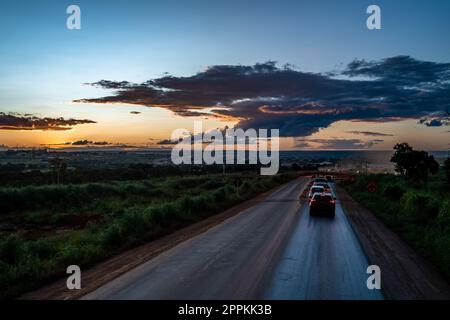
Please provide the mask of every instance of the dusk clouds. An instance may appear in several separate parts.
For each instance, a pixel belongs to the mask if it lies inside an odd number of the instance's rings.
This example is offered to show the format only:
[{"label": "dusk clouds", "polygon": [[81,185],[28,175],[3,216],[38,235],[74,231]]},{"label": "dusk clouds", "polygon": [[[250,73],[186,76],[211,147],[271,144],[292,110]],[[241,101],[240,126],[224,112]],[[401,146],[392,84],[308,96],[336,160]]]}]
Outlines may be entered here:
[{"label": "dusk clouds", "polygon": [[360,139],[335,139],[337,138],[329,139],[305,139],[301,138],[297,140],[296,147],[303,148],[333,149],[338,149],[353,150],[364,149],[369,148],[375,145],[383,142],[385,140],[379,139],[375,139],[367,141],[364,141]]},{"label": "dusk clouds", "polygon": [[386,133],[375,132],[367,131],[347,131],[347,133],[349,133],[357,135],[371,136],[376,137],[390,137],[394,136],[394,135]]},{"label": "dusk clouds", "polygon": [[52,118],[46,117],[41,118],[33,115],[23,115],[15,113],[6,113],[0,112],[0,130],[30,130],[53,131],[62,131],[71,130],[75,126],[83,124],[89,124],[96,123],[95,121],[84,119],[80,120],[76,119]]},{"label": "dusk clouds", "polygon": [[84,139],[86,140],[80,140],[72,142],[65,143],[68,144],[76,146],[84,146],[88,145],[101,146],[105,146],[110,144],[109,142],[103,141],[92,141],[88,140]]},{"label": "dusk clouds", "polygon": [[[99,98],[78,100],[75,102],[94,103],[123,103],[166,108],[181,116],[210,116],[239,119],[238,126],[244,128],[256,128],[279,129],[282,136],[305,137],[340,120],[383,121],[396,121],[406,119],[415,119],[427,126],[449,125],[447,110],[450,104],[450,64],[417,60],[407,56],[398,56],[376,61],[355,60],[339,72],[324,74],[303,72],[289,66],[279,67],[272,61],[252,66],[235,65],[223,65],[213,66],[192,76],[186,77],[165,76],[138,84],[122,81],[118,82],[102,80],[91,85],[115,90],[113,95]],[[375,137],[389,135],[383,133],[359,132],[359,134]],[[346,141],[347,145],[358,145],[359,141]]]}]

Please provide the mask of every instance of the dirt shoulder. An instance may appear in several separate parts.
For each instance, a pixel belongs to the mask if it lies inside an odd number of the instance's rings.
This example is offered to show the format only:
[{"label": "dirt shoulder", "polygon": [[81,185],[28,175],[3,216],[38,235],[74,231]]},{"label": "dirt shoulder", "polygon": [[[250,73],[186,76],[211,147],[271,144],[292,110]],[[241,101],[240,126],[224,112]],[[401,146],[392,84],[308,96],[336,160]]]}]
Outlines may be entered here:
[{"label": "dirt shoulder", "polygon": [[338,186],[336,191],[346,214],[349,219],[356,234],[371,264],[378,265],[381,269],[381,277],[382,289],[386,299],[402,300],[419,299],[450,299],[450,287],[442,276],[441,277],[434,267],[415,253],[413,249],[389,229],[377,218],[373,214],[351,198],[349,194],[341,187]]},{"label": "dirt shoulder", "polygon": [[68,290],[66,286],[66,278],[57,281],[32,292],[23,295],[18,299],[31,300],[63,300],[78,299],[126,272],[151,259],[182,242],[200,234],[243,211],[263,200],[271,194],[287,184],[283,184],[252,199],[237,205],[221,213],[212,216],[160,238],[124,252],[108,259],[86,270],[82,270],[82,290]]}]

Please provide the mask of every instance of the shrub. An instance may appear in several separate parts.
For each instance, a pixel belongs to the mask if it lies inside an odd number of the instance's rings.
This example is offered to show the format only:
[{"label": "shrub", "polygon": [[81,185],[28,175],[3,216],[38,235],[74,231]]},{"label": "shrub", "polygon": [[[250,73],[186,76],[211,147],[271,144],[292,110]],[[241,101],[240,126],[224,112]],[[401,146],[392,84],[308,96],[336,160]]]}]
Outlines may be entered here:
[{"label": "shrub", "polygon": [[201,176],[199,177],[188,177],[179,179],[175,179],[169,180],[167,184],[169,188],[178,189],[184,189],[193,188],[198,186],[206,182],[210,181],[210,178],[206,176]]},{"label": "shrub", "polygon": [[116,223],[112,223],[107,227],[103,231],[100,236],[101,242],[104,247],[109,249],[114,248],[116,248],[123,244],[123,242],[121,226],[119,223],[115,222]]},{"label": "shrub", "polygon": [[436,218],[439,209],[439,205],[433,195],[426,192],[420,191],[409,191],[404,194],[400,200],[402,210],[402,214],[409,219],[418,223],[428,223],[432,220]]},{"label": "shrub", "polygon": [[403,195],[405,192],[406,191],[401,185],[397,184],[387,184],[382,193],[383,195],[392,200],[398,201]]},{"label": "shrub", "polygon": [[439,209],[439,212],[436,220],[438,224],[441,228],[450,228],[450,200],[446,200],[444,201],[443,201]]},{"label": "shrub", "polygon": [[122,236],[132,241],[144,235],[148,232],[151,224],[149,219],[141,212],[127,212],[120,218],[119,223],[121,227]]},{"label": "shrub", "polygon": [[37,240],[28,242],[27,249],[30,252],[41,259],[48,259],[52,257],[56,254],[57,250],[56,244],[52,243],[49,239],[39,239]]},{"label": "shrub", "polygon": [[15,235],[9,235],[4,239],[0,241],[0,261],[5,263],[11,265],[17,264],[25,252],[24,247],[24,241]]},{"label": "shrub", "polygon": [[202,184],[201,183],[201,188],[202,188],[206,190],[216,189],[222,187],[224,184],[222,180],[218,179],[216,179],[210,178],[209,180]]},{"label": "shrub", "polygon": [[254,187],[255,186],[254,183],[247,181],[245,181],[240,188],[240,190],[247,191],[251,191]]}]

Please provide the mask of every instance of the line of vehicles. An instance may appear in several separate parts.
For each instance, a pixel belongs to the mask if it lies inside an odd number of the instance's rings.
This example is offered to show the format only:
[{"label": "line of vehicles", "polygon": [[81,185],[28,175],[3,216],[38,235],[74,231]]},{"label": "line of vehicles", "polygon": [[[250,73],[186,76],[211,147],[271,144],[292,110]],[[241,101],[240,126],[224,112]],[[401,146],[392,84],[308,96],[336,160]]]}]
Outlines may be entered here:
[{"label": "line of vehicles", "polygon": [[313,177],[313,180],[309,184],[307,188],[309,189],[308,195],[309,203],[309,213],[311,216],[322,215],[328,216],[334,219],[335,215],[335,211],[336,199],[333,189],[331,187],[331,183],[333,183],[333,176],[326,176],[324,177]]}]

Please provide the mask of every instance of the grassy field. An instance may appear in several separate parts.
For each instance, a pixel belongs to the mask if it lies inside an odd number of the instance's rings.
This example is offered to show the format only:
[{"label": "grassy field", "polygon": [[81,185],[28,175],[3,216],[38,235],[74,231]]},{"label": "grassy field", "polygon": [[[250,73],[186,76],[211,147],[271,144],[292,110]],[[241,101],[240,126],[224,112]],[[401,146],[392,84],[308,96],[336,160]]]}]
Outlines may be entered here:
[{"label": "grassy field", "polygon": [[[444,181],[443,173],[430,177],[427,184],[419,186],[413,184],[404,177],[392,175],[370,175],[357,177],[353,183],[349,182],[342,184],[355,199],[372,212],[415,249],[418,253],[431,262],[442,272],[446,279],[450,281],[450,188]],[[377,187],[376,192],[368,192],[367,184],[374,182]]]},{"label": "grassy field", "polygon": [[0,292],[1,298],[13,297],[44,284],[65,274],[67,266],[74,264],[84,268],[126,249],[170,232],[223,210],[290,180],[297,176],[292,173],[285,173],[270,177],[259,176],[253,173],[239,173],[243,184],[237,189],[234,184],[235,176],[215,174],[179,177],[157,178],[147,180],[69,185],[59,185],[31,186],[16,188],[0,188]]}]

